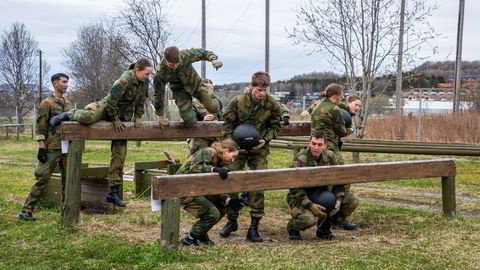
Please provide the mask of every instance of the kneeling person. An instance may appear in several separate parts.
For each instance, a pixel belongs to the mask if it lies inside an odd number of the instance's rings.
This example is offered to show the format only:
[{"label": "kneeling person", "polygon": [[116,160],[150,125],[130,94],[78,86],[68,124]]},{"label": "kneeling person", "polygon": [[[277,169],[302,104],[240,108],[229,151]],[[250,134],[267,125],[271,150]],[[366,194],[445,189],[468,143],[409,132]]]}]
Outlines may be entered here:
[{"label": "kneeling person", "polygon": [[[351,215],[358,205],[358,199],[341,185],[329,186],[324,189],[330,190],[335,194],[336,200],[335,209],[331,212],[329,218],[325,211],[325,207],[321,205],[313,203],[309,196],[319,187],[291,189],[287,196],[287,200],[290,207],[292,217],[288,223],[288,231],[289,239],[294,240],[301,240],[300,232],[308,229],[316,224],[319,224],[316,235],[321,239],[333,239],[334,237],[330,231],[331,223],[336,224],[342,224],[347,217]],[[293,162],[293,167],[308,167],[334,165],[342,163],[333,152],[327,149],[327,142],[326,135],[319,131],[313,131],[310,137],[309,146],[298,153]]]},{"label": "kneeling person", "polygon": [[[234,208],[241,208],[240,199],[232,199],[227,195],[210,195],[208,196],[201,196],[182,198],[181,203],[185,210],[198,219],[186,237],[182,241],[183,245],[198,245],[199,243],[212,244],[214,243],[209,239],[208,232],[221,218],[225,214],[227,206]],[[222,141],[213,143],[210,147],[206,147],[199,150],[193,155],[189,157],[179,169],[176,174],[189,174],[198,173],[217,172],[223,180],[228,177],[228,170],[225,166],[232,163],[238,154],[238,145],[233,139],[226,139]]]}]

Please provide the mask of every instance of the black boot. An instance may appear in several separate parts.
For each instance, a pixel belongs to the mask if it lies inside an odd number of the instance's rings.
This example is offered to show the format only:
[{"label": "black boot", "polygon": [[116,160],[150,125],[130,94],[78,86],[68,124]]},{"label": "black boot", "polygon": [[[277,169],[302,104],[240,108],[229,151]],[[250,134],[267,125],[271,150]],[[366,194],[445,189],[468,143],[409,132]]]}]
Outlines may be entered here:
[{"label": "black boot", "polygon": [[202,236],[197,238],[200,243],[208,245],[213,245],[216,243],[210,239],[208,235],[208,233]]},{"label": "black boot", "polygon": [[198,240],[189,233],[182,241],[182,245],[186,246],[190,246],[193,245],[197,246],[199,245]]},{"label": "black boot", "polygon": [[357,225],[356,224],[349,221],[346,221],[346,220],[341,224],[341,228],[343,228],[345,230],[355,230],[357,229]]},{"label": "black boot", "polygon": [[117,206],[118,207],[126,207],[126,203],[121,200],[119,195],[120,189],[120,185],[110,185],[110,190],[107,195],[106,200],[109,203],[111,203]]},{"label": "black boot", "polygon": [[220,236],[226,238],[230,236],[232,232],[234,232],[238,230],[238,225],[237,220],[231,221],[230,219],[223,228],[220,233]]},{"label": "black boot", "polygon": [[287,230],[289,239],[292,240],[303,240],[302,236],[301,236],[299,231],[294,229],[289,226],[287,226]]},{"label": "black boot", "polygon": [[246,239],[249,241],[254,242],[263,242],[263,238],[259,235],[258,230],[258,225],[261,218],[255,217],[251,217],[251,223],[249,229],[247,233]]},{"label": "black boot", "polygon": [[333,240],[337,238],[332,234],[331,229],[332,224],[329,218],[319,218],[318,223],[317,222],[318,226],[316,233],[316,237],[323,240]]},{"label": "black boot", "polygon": [[55,127],[61,124],[61,122],[65,121],[69,121],[71,117],[71,112],[64,112],[55,116],[50,119],[49,124],[51,127]]},{"label": "black boot", "polygon": [[36,217],[33,216],[32,212],[27,211],[23,211],[23,209],[17,216],[17,217],[19,220],[28,221],[36,221]]}]

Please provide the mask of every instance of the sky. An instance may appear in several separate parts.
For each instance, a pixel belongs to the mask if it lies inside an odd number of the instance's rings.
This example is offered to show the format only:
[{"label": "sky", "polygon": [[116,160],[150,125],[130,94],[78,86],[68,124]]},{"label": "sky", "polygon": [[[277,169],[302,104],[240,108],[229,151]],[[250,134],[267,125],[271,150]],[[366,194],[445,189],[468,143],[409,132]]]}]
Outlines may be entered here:
[{"label": "sky", "polygon": [[[248,81],[251,75],[256,71],[264,69],[265,41],[265,0],[207,0],[207,49],[214,51],[224,63],[224,67],[216,72],[207,62],[207,77],[219,84]],[[79,27],[105,16],[113,16],[119,10],[122,0],[1,0],[0,5],[0,30],[5,31],[15,22],[23,22],[39,43],[39,47],[43,52],[43,57],[52,67],[51,73],[66,72],[62,50],[75,40]],[[270,0],[270,72],[273,80],[286,80],[297,74],[315,72],[337,71],[326,60],[326,55],[319,53],[307,55],[312,49],[292,44],[292,40],[288,39],[286,29],[290,29],[295,25],[296,17],[293,11],[303,0]],[[183,48],[201,47],[201,0],[170,0],[168,4],[168,12],[173,32],[171,44]],[[420,54],[432,61],[455,60],[458,1],[448,0],[426,0],[430,3],[437,4],[438,8],[430,19],[431,24],[443,35],[432,44],[438,46],[438,54],[434,55],[428,45]],[[480,42],[480,30],[476,16],[480,11],[480,1],[466,1],[465,13],[463,55],[463,60],[480,60],[480,50],[476,47]],[[195,65],[199,73],[201,65]],[[413,0],[407,0],[407,4]]]}]

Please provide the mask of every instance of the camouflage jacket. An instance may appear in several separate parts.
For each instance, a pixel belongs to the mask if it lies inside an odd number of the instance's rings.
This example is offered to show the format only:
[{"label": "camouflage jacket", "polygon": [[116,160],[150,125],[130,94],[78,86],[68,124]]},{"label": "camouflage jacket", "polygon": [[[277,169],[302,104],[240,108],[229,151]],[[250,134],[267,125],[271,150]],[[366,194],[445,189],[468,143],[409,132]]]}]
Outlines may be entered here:
[{"label": "camouflage jacket", "polygon": [[224,112],[224,126],[223,133],[225,137],[230,137],[237,126],[245,123],[254,125],[259,131],[262,138],[268,142],[277,137],[280,129],[281,118],[282,114],[279,102],[273,97],[269,95],[263,100],[258,102],[253,102],[251,96],[250,92],[234,97],[230,102]]},{"label": "camouflage jacket", "polygon": [[48,125],[50,118],[64,112],[70,111],[73,107],[69,101],[65,99],[60,99],[52,95],[42,101],[37,109],[36,116],[36,141],[45,141],[45,147],[48,149],[61,149],[60,140],[61,142],[60,135],[56,133],[57,127],[53,129],[50,127]]},{"label": "camouflage jacket", "polygon": [[[325,149],[319,158],[320,159],[315,159],[311,153],[310,149],[307,147],[299,152],[294,158],[292,166],[297,168],[302,167],[312,167],[321,166],[336,165],[340,163],[336,155],[332,151]],[[295,205],[301,205],[304,207],[308,208],[312,203],[309,197],[318,187],[311,187],[309,188],[300,188],[290,189],[287,198],[288,203],[290,206]],[[325,189],[330,189],[338,196],[345,196],[345,189],[343,185],[337,185],[332,187],[325,187]]]},{"label": "camouflage jacket", "polygon": [[285,117],[290,118],[290,113],[289,109],[285,104],[281,103],[280,102],[281,112],[282,120]]},{"label": "camouflage jacket", "polygon": [[178,170],[176,174],[183,174],[204,173],[210,173],[213,167],[222,167],[223,163],[219,156],[218,152],[213,148],[209,147],[206,147],[199,150],[194,154],[187,159]]},{"label": "camouflage jacket", "polygon": [[146,98],[148,95],[148,79],[142,82],[137,79],[134,73],[135,69],[131,70],[125,71],[118,80],[116,80],[111,88],[109,93],[103,100],[106,104],[106,110],[108,115],[112,121],[120,120],[119,114],[125,115],[126,121],[131,121],[131,117],[134,112],[134,118],[141,118],[144,113],[144,105]]},{"label": "camouflage jacket", "polygon": [[326,98],[319,103],[313,110],[311,116],[311,130],[321,130],[326,134],[328,143],[328,149],[338,149],[338,145],[340,138],[347,136],[348,134],[347,128],[345,126],[345,122],[339,110],[340,108],[329,100],[330,99]]},{"label": "camouflage jacket", "polygon": [[[308,107],[310,108],[307,108],[307,112],[310,114],[312,114],[313,110],[322,100],[318,100],[314,102]],[[347,104],[348,103],[343,102],[339,104],[338,107],[347,111],[350,113],[351,113],[349,108]]]},{"label": "camouflage jacket", "polygon": [[[203,104],[202,104],[195,98],[193,98],[193,109],[195,112],[196,113],[197,121],[203,121],[203,118],[209,113],[206,109]],[[214,114],[215,117],[214,121],[222,121],[223,119],[223,113],[221,109],[218,113]]]},{"label": "camouflage jacket", "polygon": [[158,66],[156,74],[154,78],[154,105],[156,112],[163,116],[164,106],[165,87],[168,82],[171,91],[179,91],[183,90],[192,95],[200,87],[202,80],[191,64],[203,60],[208,62],[211,57],[216,55],[212,52],[199,48],[197,49],[194,48],[186,50],[181,50],[179,57],[180,59],[178,68],[174,71],[167,67],[165,58]]}]

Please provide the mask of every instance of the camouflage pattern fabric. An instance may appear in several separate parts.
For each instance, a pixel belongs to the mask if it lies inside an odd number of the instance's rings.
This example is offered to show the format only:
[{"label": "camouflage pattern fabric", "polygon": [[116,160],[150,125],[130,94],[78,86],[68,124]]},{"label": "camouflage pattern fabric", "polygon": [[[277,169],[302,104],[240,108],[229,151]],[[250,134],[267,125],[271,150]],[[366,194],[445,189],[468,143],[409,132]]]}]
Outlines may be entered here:
[{"label": "camouflage pattern fabric", "polygon": [[51,118],[61,113],[69,111],[73,108],[71,103],[65,99],[60,99],[52,95],[45,99],[41,102],[37,109],[36,116],[36,141],[44,141],[46,149],[61,149],[61,140],[60,135],[57,131],[58,127],[52,129],[48,124],[50,119]]},{"label": "camouflage pattern fabric", "polygon": [[[189,151],[188,156],[192,155],[199,150],[205,147],[209,147],[212,143],[219,141],[219,139],[217,138],[191,138],[186,140],[189,146]],[[196,112],[196,117],[198,121],[203,121],[203,118],[209,113],[206,109],[198,100],[194,98],[193,100],[194,104],[193,103],[195,114]],[[214,115],[215,117],[213,121],[219,121],[223,120],[223,115],[222,111],[220,111]]]}]

